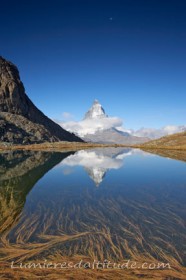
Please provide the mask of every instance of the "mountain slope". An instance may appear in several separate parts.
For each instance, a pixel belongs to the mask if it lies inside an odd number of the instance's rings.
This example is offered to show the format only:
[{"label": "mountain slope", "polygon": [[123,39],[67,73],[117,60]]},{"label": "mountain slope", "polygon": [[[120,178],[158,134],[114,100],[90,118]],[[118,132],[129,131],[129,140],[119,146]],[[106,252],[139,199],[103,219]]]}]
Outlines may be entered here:
[{"label": "mountain slope", "polygon": [[155,140],[150,141],[142,145],[140,145],[141,147],[154,148],[163,148],[170,149],[168,148],[181,149],[186,149],[186,131],[184,132],[178,133],[166,136],[163,137]]},{"label": "mountain slope", "polygon": [[19,72],[16,66],[10,62],[6,61],[5,59],[0,56],[0,121],[1,125],[0,134],[0,141],[6,142],[19,143],[39,143],[47,141],[49,142],[62,141],[72,141],[83,142],[80,138],[69,132],[65,130],[42,113],[32,102],[26,94],[23,84],[20,79]]},{"label": "mountain slope", "polygon": [[124,144],[128,145],[144,143],[144,142],[149,140],[148,138],[142,137],[133,136],[126,132],[123,132],[118,130],[114,128],[112,128],[107,130],[101,131],[97,131],[96,133],[92,134],[88,134],[83,137],[84,140],[88,142],[101,143],[110,144],[108,143],[116,144],[114,143],[120,144]]}]

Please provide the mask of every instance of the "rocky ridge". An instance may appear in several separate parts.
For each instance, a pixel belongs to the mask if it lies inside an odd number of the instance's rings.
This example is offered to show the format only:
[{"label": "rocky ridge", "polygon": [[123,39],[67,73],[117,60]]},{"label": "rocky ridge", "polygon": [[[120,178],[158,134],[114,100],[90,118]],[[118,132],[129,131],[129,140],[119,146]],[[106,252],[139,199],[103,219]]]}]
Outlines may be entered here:
[{"label": "rocky ridge", "polygon": [[83,142],[80,138],[69,132],[65,130],[42,113],[33,103],[29,98],[25,92],[24,86],[20,78],[18,69],[14,64],[6,60],[0,56],[0,142],[12,143],[17,144],[26,144],[35,143],[50,142],[67,141],[72,142],[74,141],[79,142]]}]

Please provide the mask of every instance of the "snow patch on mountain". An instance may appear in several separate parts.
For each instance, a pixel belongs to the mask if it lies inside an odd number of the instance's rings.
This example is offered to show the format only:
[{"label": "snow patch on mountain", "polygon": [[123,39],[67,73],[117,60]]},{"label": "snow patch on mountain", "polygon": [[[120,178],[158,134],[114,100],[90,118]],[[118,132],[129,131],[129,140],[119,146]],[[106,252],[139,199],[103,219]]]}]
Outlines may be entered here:
[{"label": "snow patch on mountain", "polygon": [[95,100],[92,106],[85,115],[84,120],[89,119],[97,119],[105,118],[109,117],[105,114],[105,111],[101,105],[98,100]]}]

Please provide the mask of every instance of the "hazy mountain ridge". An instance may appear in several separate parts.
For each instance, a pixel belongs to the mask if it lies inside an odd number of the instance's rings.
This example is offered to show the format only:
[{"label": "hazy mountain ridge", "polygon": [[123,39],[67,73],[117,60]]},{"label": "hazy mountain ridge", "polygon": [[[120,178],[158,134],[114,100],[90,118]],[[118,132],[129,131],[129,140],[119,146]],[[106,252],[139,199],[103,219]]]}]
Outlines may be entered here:
[{"label": "hazy mountain ridge", "polygon": [[86,141],[89,142],[99,143],[112,144],[118,143],[116,144],[124,144],[128,145],[137,144],[143,143],[149,141],[149,138],[133,136],[126,132],[123,132],[118,130],[114,128],[113,128],[106,130],[102,131],[98,131],[94,134],[88,134],[82,138]]}]

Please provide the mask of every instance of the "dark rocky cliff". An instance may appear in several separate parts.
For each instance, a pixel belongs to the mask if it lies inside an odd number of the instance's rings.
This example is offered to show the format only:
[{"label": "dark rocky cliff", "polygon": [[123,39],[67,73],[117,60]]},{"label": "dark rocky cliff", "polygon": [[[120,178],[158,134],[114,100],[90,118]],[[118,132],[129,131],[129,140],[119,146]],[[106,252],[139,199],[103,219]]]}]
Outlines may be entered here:
[{"label": "dark rocky cliff", "polygon": [[0,142],[23,143],[25,144],[30,143],[52,142],[59,141],[73,141],[82,142],[82,140],[78,137],[73,134],[68,132],[62,128],[42,113],[33,103],[29,98],[25,92],[24,86],[20,79],[19,72],[16,66],[2,57],[0,56]]}]

